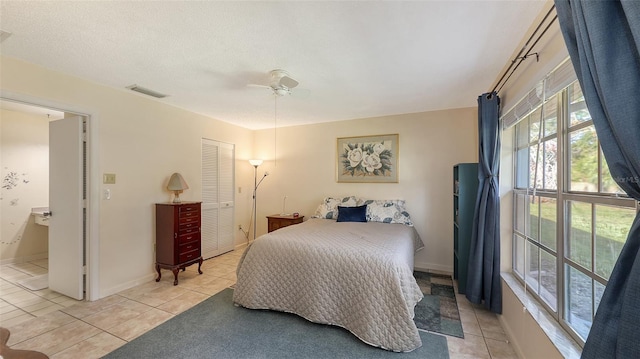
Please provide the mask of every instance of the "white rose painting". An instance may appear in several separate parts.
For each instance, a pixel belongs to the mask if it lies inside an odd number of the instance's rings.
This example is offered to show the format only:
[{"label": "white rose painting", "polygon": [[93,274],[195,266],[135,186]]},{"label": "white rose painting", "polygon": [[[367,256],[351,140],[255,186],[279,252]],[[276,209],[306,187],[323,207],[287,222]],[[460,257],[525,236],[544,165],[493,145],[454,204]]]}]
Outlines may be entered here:
[{"label": "white rose painting", "polygon": [[338,138],[338,157],[337,166],[338,182],[397,182],[398,134],[393,135],[385,135],[360,137]]}]

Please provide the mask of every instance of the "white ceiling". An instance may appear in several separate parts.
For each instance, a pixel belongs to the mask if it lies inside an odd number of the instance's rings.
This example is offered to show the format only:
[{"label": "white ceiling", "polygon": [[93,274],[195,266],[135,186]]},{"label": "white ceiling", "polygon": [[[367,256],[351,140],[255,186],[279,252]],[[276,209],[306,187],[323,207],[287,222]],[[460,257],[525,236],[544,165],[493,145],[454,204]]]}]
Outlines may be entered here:
[{"label": "white ceiling", "polygon": [[300,83],[292,95],[277,99],[277,126],[284,126],[475,106],[479,95],[489,90],[530,26],[545,5],[545,1],[371,1],[269,1],[259,2],[237,1],[222,2],[214,1],[4,1],[0,2],[0,29],[13,34],[0,45],[2,54],[125,91],[127,86],[134,84],[170,95],[158,101],[252,129],[274,127],[274,98],[269,89],[246,86],[252,83],[267,83],[267,72],[273,69],[284,69]]}]

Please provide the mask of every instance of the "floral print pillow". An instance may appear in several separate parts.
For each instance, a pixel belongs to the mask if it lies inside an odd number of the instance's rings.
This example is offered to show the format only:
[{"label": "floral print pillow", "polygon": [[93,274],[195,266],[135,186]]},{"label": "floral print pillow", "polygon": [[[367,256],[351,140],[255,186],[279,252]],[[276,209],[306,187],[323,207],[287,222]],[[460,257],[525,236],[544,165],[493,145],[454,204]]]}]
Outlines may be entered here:
[{"label": "floral print pillow", "polygon": [[406,210],[404,206],[405,202],[404,200],[368,200],[363,203],[367,205],[367,221],[375,222],[404,224],[409,226],[413,226],[409,213]]},{"label": "floral print pillow", "polygon": [[370,200],[359,199],[358,201],[358,205],[364,205],[364,204],[368,205],[374,203],[377,205],[388,206],[392,204],[398,205],[403,211],[405,208],[405,200],[400,199],[386,200]]},{"label": "floral print pillow", "polygon": [[330,197],[326,197],[323,201],[318,207],[315,213],[311,218],[338,219],[338,206],[349,207],[355,207],[359,201],[356,197],[352,196],[338,198]]}]

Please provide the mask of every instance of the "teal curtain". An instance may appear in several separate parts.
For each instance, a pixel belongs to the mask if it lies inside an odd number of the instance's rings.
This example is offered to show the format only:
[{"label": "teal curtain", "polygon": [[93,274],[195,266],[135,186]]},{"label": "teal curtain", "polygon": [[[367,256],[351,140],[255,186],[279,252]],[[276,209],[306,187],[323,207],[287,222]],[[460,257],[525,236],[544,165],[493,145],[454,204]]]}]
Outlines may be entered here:
[{"label": "teal curtain", "polygon": [[483,304],[488,309],[496,313],[502,313],[502,295],[500,277],[500,212],[499,183],[498,179],[500,160],[500,149],[501,133],[499,123],[499,114],[500,98],[494,92],[484,94],[478,97],[479,155],[478,174],[479,184],[470,247],[467,281],[465,294],[468,300],[477,304]]},{"label": "teal curtain", "polygon": [[[555,0],[560,26],[600,142],[613,178],[630,197],[640,201],[640,0],[623,1],[601,0],[595,1]],[[602,297],[582,354],[582,358],[640,358],[640,341],[637,334],[640,329],[640,217],[636,215],[625,244],[615,265]]]}]

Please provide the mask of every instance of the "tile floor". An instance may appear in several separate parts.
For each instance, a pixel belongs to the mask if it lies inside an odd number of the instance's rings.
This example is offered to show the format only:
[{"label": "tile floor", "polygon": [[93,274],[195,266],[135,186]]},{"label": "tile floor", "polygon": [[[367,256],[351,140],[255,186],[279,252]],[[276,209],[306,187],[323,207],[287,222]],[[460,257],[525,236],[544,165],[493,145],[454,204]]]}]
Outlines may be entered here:
[{"label": "tile floor", "polygon": [[[46,259],[25,263],[0,266],[0,326],[8,328],[11,332],[8,345],[15,349],[29,349],[43,352],[53,359],[74,358],[99,358],[167,320],[235,283],[235,268],[243,250],[237,250],[205,261],[202,267],[204,275],[197,275],[197,266],[188,267],[186,271],[179,274],[179,286],[172,286],[173,276],[170,271],[164,271],[161,282],[151,281],[94,302],[77,301],[47,289],[32,292],[15,284],[19,279],[47,273],[48,263]],[[517,358],[496,316],[469,303],[463,295],[457,297],[465,338],[447,337],[451,359],[463,358],[490,359]]]}]

